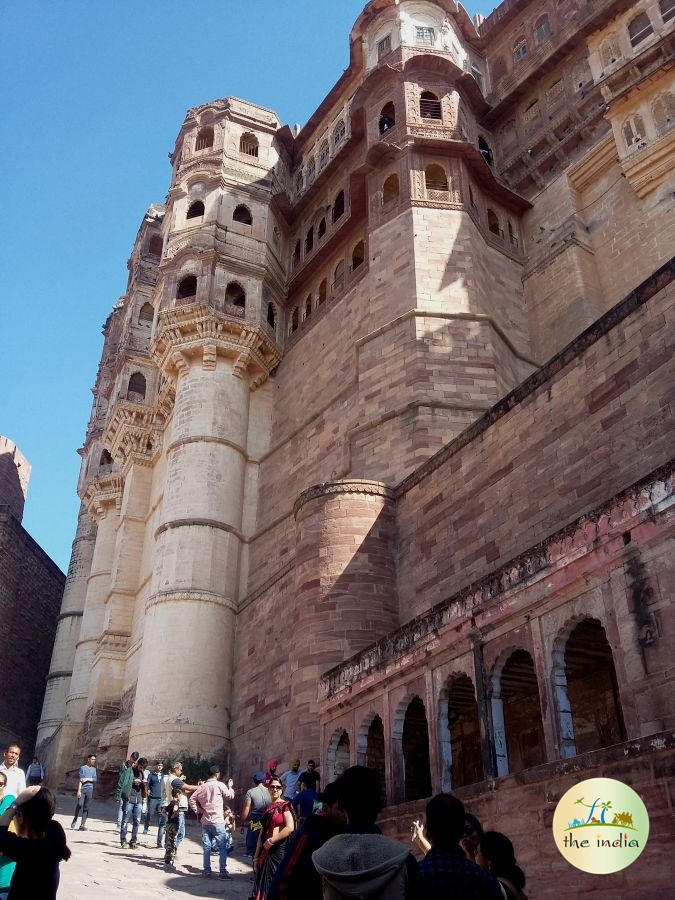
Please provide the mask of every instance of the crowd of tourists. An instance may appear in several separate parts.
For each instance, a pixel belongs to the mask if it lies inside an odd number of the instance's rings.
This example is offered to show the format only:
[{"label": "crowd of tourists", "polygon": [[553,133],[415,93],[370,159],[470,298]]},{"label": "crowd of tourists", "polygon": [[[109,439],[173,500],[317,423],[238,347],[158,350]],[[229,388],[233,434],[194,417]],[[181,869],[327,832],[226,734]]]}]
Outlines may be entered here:
[{"label": "crowd of tourists", "polygon": [[[423,855],[418,862],[407,845],[385,836],[375,822],[381,810],[382,782],[375,769],[354,765],[321,790],[320,775],[312,759],[302,771],[297,757],[278,775],[279,760],[269,759],[266,771],[254,772],[238,818],[253,867],[252,900],[340,900],[357,897],[385,900],[448,900],[525,900],[525,876],[516,861],[513,843],[501,832],[483,830],[478,820],[450,793],[438,793],[426,805],[425,824],[416,819],[411,826],[411,841]],[[163,760],[149,762],[134,751],[120,767],[115,790],[119,816],[115,827],[122,849],[136,849],[141,825],[145,836],[156,826],[156,846],[164,850],[164,868],[174,872],[178,851],[185,834],[185,818],[189,808],[197,817],[202,829],[203,877],[213,878],[211,856],[218,854],[218,877],[229,880],[227,862],[234,843],[236,823],[233,779],[221,780],[220,766],[211,766],[207,779],[188,785],[181,761],[174,761],[165,773]],[[41,784],[45,770],[29,769],[29,785],[18,764],[21,749],[13,743],[6,748],[0,771],[0,900],[55,900],[59,879],[59,864],[71,856],[62,826],[53,819],[55,805],[53,793]],[[91,753],[79,769],[72,829],[86,830],[90,805],[97,779],[96,757]]]}]

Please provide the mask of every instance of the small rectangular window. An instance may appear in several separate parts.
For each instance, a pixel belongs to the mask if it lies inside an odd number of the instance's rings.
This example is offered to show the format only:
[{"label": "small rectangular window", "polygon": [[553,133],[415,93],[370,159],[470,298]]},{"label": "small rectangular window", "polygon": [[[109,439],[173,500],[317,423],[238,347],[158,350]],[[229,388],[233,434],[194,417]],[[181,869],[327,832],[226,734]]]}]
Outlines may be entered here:
[{"label": "small rectangular window", "polygon": [[434,27],[416,26],[416,42],[418,45],[433,46],[435,41],[435,36]]},{"label": "small rectangular window", "polygon": [[382,59],[384,56],[388,55],[391,51],[391,35],[387,35],[386,37],[379,41],[377,45],[378,53],[378,60]]}]

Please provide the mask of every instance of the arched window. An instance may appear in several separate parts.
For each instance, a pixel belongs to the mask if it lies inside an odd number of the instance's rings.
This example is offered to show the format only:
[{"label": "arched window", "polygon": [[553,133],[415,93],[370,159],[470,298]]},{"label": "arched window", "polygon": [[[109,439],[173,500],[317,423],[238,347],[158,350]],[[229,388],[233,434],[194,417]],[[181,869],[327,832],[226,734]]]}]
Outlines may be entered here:
[{"label": "arched window", "polygon": [[637,114],[632,114],[626,121],[623,126],[622,130],[627,149],[631,149],[641,142],[645,140],[645,129],[643,120],[641,116]]},{"label": "arched window", "polygon": [[319,151],[319,170],[323,169],[327,163],[329,158],[329,148],[328,141],[324,140],[320,146]]},{"label": "arched window", "polygon": [[316,166],[315,159],[311,158],[308,163],[307,172],[307,182],[308,186],[312,184],[315,180],[316,174]]},{"label": "arched window", "polygon": [[190,219],[202,217],[204,215],[205,209],[204,203],[200,199],[192,203],[189,207],[187,212],[186,219]]},{"label": "arched window", "polygon": [[465,674],[459,674],[450,678],[445,689],[441,693],[439,704],[439,731],[442,762],[442,791],[448,791],[466,785],[482,781],[484,776],[479,715],[472,680]]},{"label": "arched window", "polygon": [[346,128],[344,120],[339,120],[334,129],[333,134],[333,145],[336,149],[344,140],[346,136]]},{"label": "arched window", "polygon": [[139,312],[139,323],[147,324],[151,324],[154,318],[154,308],[149,302],[145,302],[142,306]]},{"label": "arched window", "polygon": [[312,309],[312,297],[310,293],[306,299],[305,303],[304,312],[304,319],[308,319],[311,315]]},{"label": "arched window", "polygon": [[551,26],[547,15],[543,15],[536,21],[534,29],[536,44],[543,44],[551,35]]},{"label": "arched window", "polygon": [[293,333],[298,330],[299,324],[299,310],[297,306],[293,308],[291,315],[291,321],[290,326],[289,333]]},{"label": "arched window", "polygon": [[425,170],[425,185],[427,192],[433,191],[448,192],[448,182],[446,173],[442,166],[438,164],[429,164]]},{"label": "arched window", "polygon": [[567,757],[626,741],[626,736],[612,651],[603,626],[598,620],[588,618],[579,622],[555,642],[553,656],[553,678],[563,744],[563,755]]},{"label": "arched window", "polygon": [[200,129],[197,135],[195,148],[199,151],[212,147],[214,143],[214,129],[210,126],[208,126]]},{"label": "arched window", "polygon": [[501,234],[499,219],[497,215],[493,209],[487,208],[487,214],[488,230],[495,235],[500,236]]},{"label": "arched window", "polygon": [[515,43],[513,47],[513,56],[515,61],[517,62],[523,59],[527,55],[528,51],[528,47],[526,39],[524,37],[520,37]]},{"label": "arched window", "polygon": [[322,304],[326,301],[327,295],[327,279],[324,278],[321,282],[319,286],[318,293],[318,305]]},{"label": "arched window", "polygon": [[246,205],[240,204],[235,209],[233,215],[233,222],[235,222],[251,226],[253,223],[252,215],[249,209]]},{"label": "arched window", "polygon": [[248,132],[241,135],[239,149],[240,153],[253,157],[258,158],[259,154],[259,143],[257,137],[253,134]]},{"label": "arched window", "polygon": [[333,283],[332,287],[334,292],[339,290],[343,287],[344,283],[344,261],[340,260],[337,264],[334,270]]},{"label": "arched window", "polygon": [[500,56],[493,61],[491,68],[491,74],[492,86],[494,89],[506,75],[506,63],[504,57]]},{"label": "arched window", "polygon": [[246,293],[238,282],[230,282],[227,286],[225,294],[225,303],[233,306],[237,308],[244,309],[246,304]]},{"label": "arched window", "polygon": [[356,271],[364,262],[365,258],[365,248],[364,241],[362,240],[357,243],[352,252],[352,271]]},{"label": "arched window", "polygon": [[507,222],[509,240],[511,245],[518,247],[518,239],[516,235],[512,221],[509,219]]},{"label": "arched window", "polygon": [[321,240],[325,236],[326,232],[326,220],[324,216],[319,222],[318,231],[318,239]]},{"label": "arched window", "polygon": [[488,165],[492,167],[493,165],[493,157],[491,149],[489,145],[483,136],[478,136],[478,147],[481,154]]},{"label": "arched window", "polygon": [[292,256],[291,263],[291,267],[293,271],[299,263],[301,250],[300,247],[300,241],[298,240],[295,245]]},{"label": "arched window", "polygon": [[403,724],[402,741],[402,751],[404,766],[405,801],[422,799],[430,796],[432,792],[429,751],[429,745],[428,724],[424,704],[420,697],[416,696],[409,703],[406,710]]},{"label": "arched window", "polygon": [[382,108],[379,119],[379,132],[381,135],[393,128],[396,123],[396,116],[394,102],[389,102]]},{"label": "arched window", "polygon": [[108,450],[104,449],[103,450],[100,457],[99,464],[100,467],[111,467],[113,464],[113,460],[111,455]]},{"label": "arched window", "polygon": [[631,46],[635,47],[648,37],[653,34],[653,27],[648,16],[644,11],[632,19],[628,26],[628,30]]},{"label": "arched window", "polygon": [[314,241],[314,229],[312,225],[308,230],[306,234],[305,241],[305,254],[309,253],[313,249]]},{"label": "arched window", "polygon": [[185,277],[179,282],[176,297],[178,299],[187,299],[196,297],[197,289],[197,278],[193,274]]},{"label": "arched window", "polygon": [[502,666],[492,677],[492,716],[495,739],[498,775],[518,772],[545,762],[544,739],[538,683],[531,655],[522,648],[511,653]]},{"label": "arched window", "polygon": [[334,224],[344,213],[345,209],[345,195],[343,190],[341,190],[336,197],[333,205],[332,216],[332,220]]},{"label": "arched window", "polygon": [[339,777],[350,765],[350,741],[348,731],[341,729],[334,733],[327,747],[327,757],[326,762],[327,776],[328,780],[333,781]]},{"label": "arched window", "polygon": [[141,372],[134,372],[129,379],[127,394],[127,398],[131,400],[139,399],[144,399],[146,394],[146,378]]},{"label": "arched window", "polygon": [[423,91],[420,98],[420,114],[422,118],[442,120],[441,102],[439,98],[433,93],[429,91]]},{"label": "arched window", "polygon": [[386,788],[385,756],[386,750],[383,721],[379,715],[374,715],[369,723],[367,721],[363,723],[359,731],[357,750],[357,764],[365,765],[378,773],[382,787],[381,804],[383,808],[387,805]]},{"label": "arched window", "polygon": [[400,192],[399,185],[399,179],[397,173],[391,173],[385,180],[383,185],[382,202],[384,205],[398,198]]},{"label": "arched window", "polygon": [[267,306],[267,310],[266,319],[267,323],[272,329],[276,329],[276,325],[277,319],[275,306],[272,302],[268,302]]},{"label": "arched window", "polygon": [[149,244],[148,249],[149,254],[157,257],[161,257],[163,246],[163,241],[161,235],[153,235],[151,239]]},{"label": "arched window", "polygon": [[333,780],[337,779],[349,767],[350,761],[350,743],[349,734],[344,730],[340,737],[336,748],[333,769]]},{"label": "arched window", "polygon": [[660,0],[659,6],[662,19],[664,23],[669,21],[675,17],[675,0]]},{"label": "arched window", "polygon": [[670,92],[664,92],[655,99],[652,105],[652,113],[658,136],[661,136],[671,129],[675,123],[675,95]]},{"label": "arched window", "polygon": [[619,59],[621,58],[621,53],[618,47],[618,42],[615,36],[608,36],[601,43],[599,52],[603,69],[607,69]]}]

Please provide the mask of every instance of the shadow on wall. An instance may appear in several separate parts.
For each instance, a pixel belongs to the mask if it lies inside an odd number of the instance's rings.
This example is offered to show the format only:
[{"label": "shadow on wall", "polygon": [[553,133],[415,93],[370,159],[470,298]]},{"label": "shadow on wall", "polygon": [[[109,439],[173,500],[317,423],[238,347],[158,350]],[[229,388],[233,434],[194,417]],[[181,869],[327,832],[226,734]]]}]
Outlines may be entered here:
[{"label": "shadow on wall", "polygon": [[[0,506],[8,506],[13,516],[21,522],[23,514],[29,471],[27,464],[21,458],[17,459],[20,454],[13,448],[0,453]],[[19,476],[22,465],[26,467],[27,471],[23,479]],[[0,446],[9,444],[4,438],[0,438]]]}]

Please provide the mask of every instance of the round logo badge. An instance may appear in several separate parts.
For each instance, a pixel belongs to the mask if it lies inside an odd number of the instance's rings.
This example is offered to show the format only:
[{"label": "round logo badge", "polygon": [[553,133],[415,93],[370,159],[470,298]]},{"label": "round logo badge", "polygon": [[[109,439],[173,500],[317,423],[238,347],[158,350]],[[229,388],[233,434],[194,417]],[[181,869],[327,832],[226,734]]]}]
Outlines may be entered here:
[{"label": "round logo badge", "polygon": [[645,847],[649,832],[649,821],[646,807],[637,793],[628,786],[616,780],[608,778],[594,778],[581,782],[566,792],[557,804],[553,819],[553,834],[557,847],[566,860],[581,871],[597,874],[609,874],[627,867],[637,859]]}]

